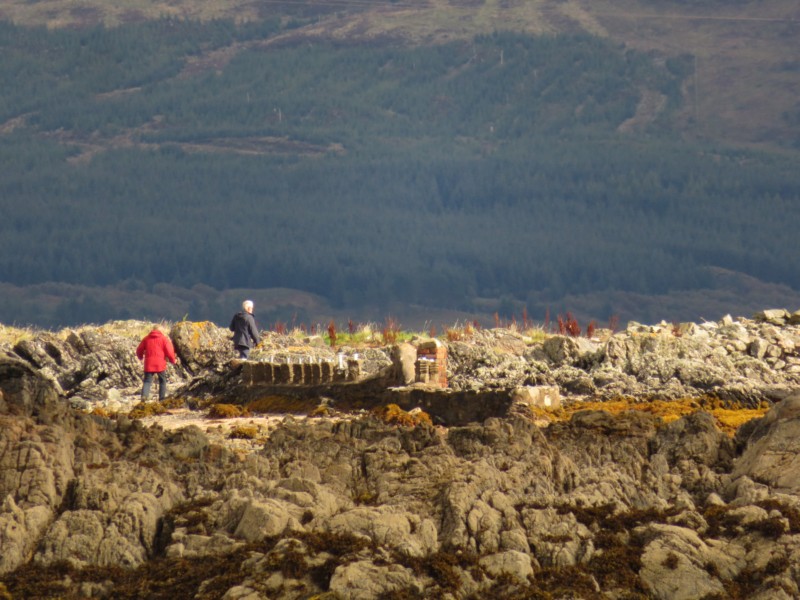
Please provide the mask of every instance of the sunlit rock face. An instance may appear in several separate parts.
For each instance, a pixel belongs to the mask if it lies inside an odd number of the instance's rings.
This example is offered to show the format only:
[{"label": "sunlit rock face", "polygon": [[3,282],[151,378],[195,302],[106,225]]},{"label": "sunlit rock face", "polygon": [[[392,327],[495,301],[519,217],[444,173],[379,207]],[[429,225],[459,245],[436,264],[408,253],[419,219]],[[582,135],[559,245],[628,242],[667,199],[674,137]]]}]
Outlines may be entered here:
[{"label": "sunlit rock face", "polygon": [[[427,392],[460,399],[509,396],[508,410],[481,420],[447,426],[400,409],[344,411],[333,397],[315,417],[287,416],[243,445],[194,424],[175,429],[149,426],[121,412],[111,416],[72,407],[85,373],[93,388],[117,393],[119,405],[139,392],[138,363],[129,362],[133,336],[40,334],[0,354],[0,582],[12,597],[144,597],[170,588],[178,597],[239,598],[365,598],[594,597],[696,598],[709,597],[791,598],[800,595],[795,566],[800,558],[800,465],[796,465],[800,396],[793,381],[794,324],[752,320],[676,328],[632,328],[599,341],[552,337],[540,343],[512,331],[475,332],[474,339],[448,344],[448,390],[427,388],[412,382],[413,347],[371,348],[365,380],[392,381],[411,397]],[[579,410],[582,402],[604,398],[597,390],[649,390],[629,398],[631,406],[651,403],[658,391],[717,392],[720,403],[733,388],[740,403],[772,401],[770,410],[729,434],[711,413],[700,409],[671,420],[644,410]],[[177,340],[194,329],[183,324],[181,334],[173,333],[184,365],[171,374],[176,396],[205,388],[228,400],[249,387],[229,355],[224,332],[203,326],[211,351]],[[258,360],[274,360],[279,354],[336,359],[336,353],[316,343],[287,343],[276,338]],[[569,406],[569,418],[542,420],[540,411],[562,411]],[[108,406],[108,397],[94,400],[84,397],[93,407]],[[100,368],[83,369],[91,355]]]}]

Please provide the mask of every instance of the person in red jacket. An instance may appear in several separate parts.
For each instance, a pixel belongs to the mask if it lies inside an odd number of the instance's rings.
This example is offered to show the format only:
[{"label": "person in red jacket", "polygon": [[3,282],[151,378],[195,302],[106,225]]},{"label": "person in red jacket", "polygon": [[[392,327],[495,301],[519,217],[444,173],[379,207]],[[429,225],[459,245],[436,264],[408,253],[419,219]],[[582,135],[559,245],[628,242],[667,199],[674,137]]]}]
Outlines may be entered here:
[{"label": "person in red jacket", "polygon": [[159,400],[163,401],[167,395],[166,361],[176,364],[176,357],[172,341],[157,326],[143,339],[137,348],[136,353],[139,360],[144,360],[144,381],[141,395],[144,402],[149,396],[150,389],[154,376],[158,375],[159,385]]}]

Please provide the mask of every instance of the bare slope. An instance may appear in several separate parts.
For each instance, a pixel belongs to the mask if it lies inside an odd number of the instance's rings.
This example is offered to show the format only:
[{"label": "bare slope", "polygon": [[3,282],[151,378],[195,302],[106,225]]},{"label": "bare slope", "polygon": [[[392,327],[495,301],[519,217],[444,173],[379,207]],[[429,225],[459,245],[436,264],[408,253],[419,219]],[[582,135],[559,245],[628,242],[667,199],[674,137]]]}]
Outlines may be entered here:
[{"label": "bare slope", "polygon": [[666,57],[689,53],[695,57],[695,74],[686,90],[688,102],[683,124],[688,132],[704,138],[763,144],[796,144],[800,136],[800,110],[796,100],[800,92],[800,5],[793,0],[726,2],[650,2],[639,0],[581,0],[564,2],[549,0],[446,0],[379,2],[348,0],[310,0],[306,2],[246,2],[242,0],[186,1],[133,0],[111,3],[94,0],[46,0],[33,3],[22,0],[12,0],[0,6],[0,17],[24,25],[46,25],[50,27],[79,27],[102,23],[109,26],[165,16],[196,19],[230,18],[240,21],[279,17],[315,17],[312,23],[284,34],[276,40],[305,36],[367,41],[390,38],[421,44],[436,43],[499,30],[517,30],[539,35],[581,30],[613,39],[632,47],[654,51]]}]

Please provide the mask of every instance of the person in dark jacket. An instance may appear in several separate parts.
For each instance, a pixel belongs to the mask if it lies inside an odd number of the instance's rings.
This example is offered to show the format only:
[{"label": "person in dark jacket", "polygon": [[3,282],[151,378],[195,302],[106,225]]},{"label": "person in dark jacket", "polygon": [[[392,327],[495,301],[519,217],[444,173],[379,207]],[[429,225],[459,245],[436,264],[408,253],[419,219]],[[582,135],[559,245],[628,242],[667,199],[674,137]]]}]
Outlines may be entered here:
[{"label": "person in dark jacket", "polygon": [[159,382],[159,400],[163,401],[167,395],[167,379],[166,374],[167,360],[176,365],[176,356],[172,342],[157,326],[141,341],[136,351],[137,358],[144,361],[144,380],[141,394],[143,402],[148,399],[153,378],[157,375]]},{"label": "person in dark jacket", "polygon": [[250,350],[259,343],[260,337],[253,314],[253,310],[254,306],[252,300],[245,300],[242,305],[243,310],[234,315],[229,328],[233,333],[233,344],[239,358],[244,359],[248,359]]}]

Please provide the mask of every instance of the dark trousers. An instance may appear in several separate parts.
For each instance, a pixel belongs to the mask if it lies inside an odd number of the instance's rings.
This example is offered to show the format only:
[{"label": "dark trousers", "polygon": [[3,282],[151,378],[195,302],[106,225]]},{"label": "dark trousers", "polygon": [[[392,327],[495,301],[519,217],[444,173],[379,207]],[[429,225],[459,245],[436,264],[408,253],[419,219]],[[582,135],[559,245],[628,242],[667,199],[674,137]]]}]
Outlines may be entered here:
[{"label": "dark trousers", "polygon": [[149,398],[149,395],[154,376],[158,375],[159,385],[159,400],[164,400],[167,395],[167,382],[166,371],[160,372],[146,372],[144,376],[144,381],[141,395],[143,399]]},{"label": "dark trousers", "polygon": [[250,348],[245,346],[244,346],[239,345],[235,346],[235,351],[236,350],[240,359],[245,359],[245,360],[249,358]]}]

